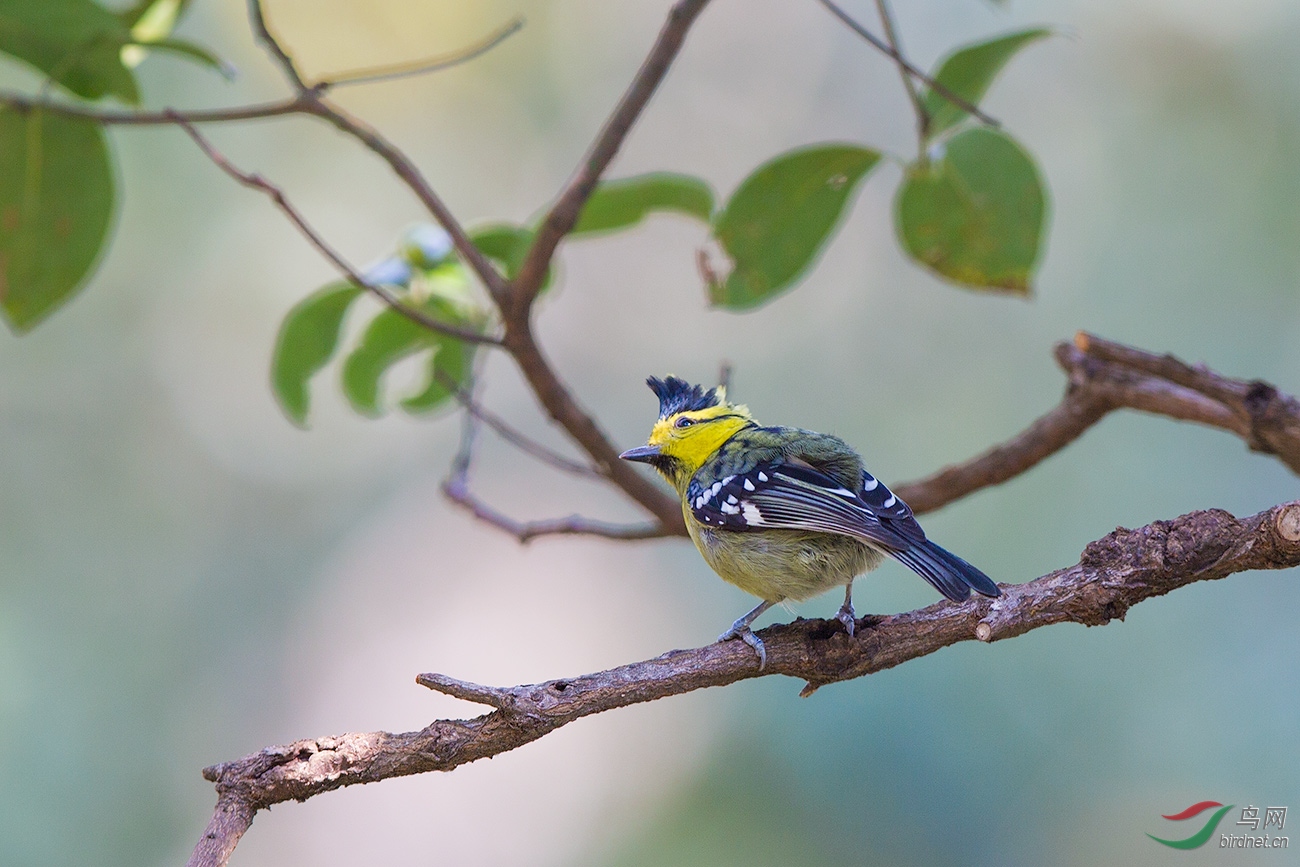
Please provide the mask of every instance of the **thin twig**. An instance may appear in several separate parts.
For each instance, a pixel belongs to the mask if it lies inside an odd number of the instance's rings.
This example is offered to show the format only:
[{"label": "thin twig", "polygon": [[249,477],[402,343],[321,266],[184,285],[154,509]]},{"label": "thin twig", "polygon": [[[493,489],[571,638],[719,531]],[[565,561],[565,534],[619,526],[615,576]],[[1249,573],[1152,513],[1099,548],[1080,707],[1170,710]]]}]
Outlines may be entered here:
[{"label": "thin twig", "polygon": [[513,283],[515,310],[511,318],[526,318],[528,309],[540,288],[557,246],[574,225],[602,175],[620,148],[631,128],[662,81],[679,52],[691,26],[709,0],[680,0],[673,7],[654,45],[625,93],[536,231],[533,242]]},{"label": "thin twig", "polygon": [[[468,410],[462,425],[460,442],[449,477],[443,485],[444,495],[452,502],[464,508],[477,518],[515,536],[521,544],[543,535],[590,535],[622,540],[650,539],[673,535],[661,525],[622,525],[590,519],[575,515],[562,518],[527,522],[518,521],[494,509],[476,497],[470,490],[469,473],[472,463],[474,444],[481,415]],[[464,403],[467,408],[474,405],[471,392]]]},{"label": "thin twig", "polygon": [[925,84],[941,96],[987,125],[1000,128],[1001,123],[984,112],[977,106],[960,96],[913,65],[894,49],[853,18],[832,0],[818,0],[843,23],[874,47],[892,59],[911,76]]},{"label": "thin twig", "polygon": [[723,360],[719,365],[718,385],[724,391],[730,391],[731,382],[733,374],[733,364],[728,360]]},{"label": "thin twig", "polygon": [[516,538],[522,544],[541,536],[554,535],[576,535],[593,536],[624,541],[665,538],[677,535],[659,524],[644,524],[632,525],[611,523],[577,515],[531,521],[520,521],[502,513],[475,496],[461,480],[453,478],[443,484],[443,493],[450,501],[464,508],[477,518]]},{"label": "thin twig", "polygon": [[449,235],[458,254],[468,263],[499,307],[503,306],[508,293],[506,280],[486,256],[473,244],[464,228],[409,157],[375,129],[324,98],[313,98],[304,105],[303,111],[325,120],[341,131],[351,136],[386,162]]},{"label": "thin twig", "polygon": [[[474,441],[481,417],[477,412],[468,411],[460,429],[460,445],[451,464],[451,474],[442,485],[442,492],[446,497],[478,519],[510,534],[521,542],[528,542],[539,536],[600,536],[613,539],[649,539],[671,536],[672,532],[657,524],[613,524],[576,515],[541,521],[519,521],[494,509],[473,495],[469,487],[469,468],[473,462]],[[466,408],[473,406],[473,393],[463,403]]]},{"label": "thin twig", "polygon": [[387,162],[424,205],[449,235],[457,252],[467,261],[499,306],[506,296],[506,286],[504,278],[474,244],[451,212],[436,194],[409,157],[374,129],[324,99],[322,90],[306,84],[291,57],[268,27],[260,0],[249,0],[249,7],[254,31],[271,52],[302,99],[301,111],[320,117],[356,139]]},{"label": "thin twig", "polygon": [[28,96],[24,94],[5,91],[0,93],[0,106],[20,112],[38,110],[61,116],[89,120],[105,126],[133,126],[176,125],[178,117],[186,123],[198,124],[243,121],[287,116],[302,113],[306,101],[300,96],[266,103],[222,109],[196,110],[183,110],[169,109],[153,112],[108,109]]},{"label": "thin twig", "polygon": [[254,33],[266,47],[283,71],[296,91],[301,93],[312,90],[304,80],[291,57],[271,31],[266,20],[261,0],[248,0],[249,13]]},{"label": "thin twig", "polygon": [[887,0],[875,0],[888,46],[897,66],[905,90],[916,114],[919,141],[923,144],[928,135],[930,120],[919,92],[903,58],[901,42]]},{"label": "thin twig", "polygon": [[598,470],[655,517],[662,531],[684,536],[686,532],[678,502],[660,486],[617,458],[619,453],[591,415],[582,408],[544,356],[531,329],[530,309],[560,241],[572,228],[591,193],[679,53],[688,31],[709,0],[680,0],[672,8],[647,58],[540,225],[518,273],[506,292],[497,296],[505,327],[504,342],[543,408],[591,457]]},{"label": "thin twig", "polygon": [[408,305],[386,288],[368,281],[323,239],[288,200],[282,190],[258,174],[244,172],[233,165],[191,124],[177,115],[172,121],[187,133],[209,159],[226,174],[242,185],[265,193],[320,253],[324,256],[355,285],[374,295],[397,312],[414,322],[432,331],[472,343],[501,346],[501,339],[442,321]]},{"label": "thin twig", "polygon": [[493,712],[468,720],[437,720],[418,732],[352,734],[299,741],[204,769],[204,777],[216,784],[219,811],[240,807],[249,819],[231,826],[231,841],[210,838],[223,828],[215,817],[191,860],[191,867],[222,867],[255,812],[281,802],[306,799],[342,787],[432,771],[450,771],[460,765],[513,750],[585,716],[751,678],[778,674],[805,680],[804,696],[824,685],[885,670],[965,640],[999,641],[1063,621],[1095,626],[1122,618],[1133,605],[1195,582],[1218,579],[1246,570],[1291,568],[1300,564],[1300,504],[1297,500],[1240,520],[1221,510],[1196,512],[1131,530],[1120,529],[1087,546],[1077,564],[1023,584],[1002,584],[1003,595],[994,601],[978,597],[963,603],[941,602],[910,613],[861,619],[852,638],[836,620],[798,620],[759,631],[767,650],[767,666],[761,670],[751,649],[737,640],[668,653],[657,658],[591,674],[507,688],[485,686],[434,673],[418,675],[417,682],[430,689],[494,708]]},{"label": "thin twig", "polygon": [[557,469],[576,475],[602,479],[604,475],[589,465],[571,459],[536,441],[479,403],[470,390],[464,388],[452,377],[440,370],[435,370],[435,378],[446,388],[469,415],[486,425],[505,441],[527,454]]},{"label": "thin twig", "polygon": [[321,92],[338,87],[389,81],[426,74],[451,68],[480,57],[500,44],[524,27],[524,18],[518,16],[477,44],[446,54],[409,63],[391,64],[334,74],[316,83],[311,89]]}]

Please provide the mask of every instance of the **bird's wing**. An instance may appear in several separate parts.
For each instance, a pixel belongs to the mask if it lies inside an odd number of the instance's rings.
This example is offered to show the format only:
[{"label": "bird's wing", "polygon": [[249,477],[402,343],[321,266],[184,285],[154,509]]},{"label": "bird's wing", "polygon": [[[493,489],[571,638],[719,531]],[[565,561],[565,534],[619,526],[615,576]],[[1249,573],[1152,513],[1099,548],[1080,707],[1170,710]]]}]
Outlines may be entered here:
[{"label": "bird's wing", "polygon": [[864,471],[858,491],[851,490],[804,461],[763,461],[745,472],[723,477],[707,487],[694,481],[687,493],[695,518],[705,525],[731,530],[793,529],[830,533],[854,537],[892,552],[907,550],[926,537],[907,506],[882,483]]}]

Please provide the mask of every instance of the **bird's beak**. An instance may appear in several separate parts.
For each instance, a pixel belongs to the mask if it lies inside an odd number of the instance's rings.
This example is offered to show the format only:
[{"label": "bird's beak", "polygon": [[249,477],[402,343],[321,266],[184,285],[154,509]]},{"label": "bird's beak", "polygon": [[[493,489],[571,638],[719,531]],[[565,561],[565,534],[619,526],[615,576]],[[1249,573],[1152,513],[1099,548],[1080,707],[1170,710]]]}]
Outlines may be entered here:
[{"label": "bird's beak", "polygon": [[652,462],[661,455],[661,451],[660,446],[650,445],[630,449],[622,453],[619,457],[625,460],[648,463]]}]

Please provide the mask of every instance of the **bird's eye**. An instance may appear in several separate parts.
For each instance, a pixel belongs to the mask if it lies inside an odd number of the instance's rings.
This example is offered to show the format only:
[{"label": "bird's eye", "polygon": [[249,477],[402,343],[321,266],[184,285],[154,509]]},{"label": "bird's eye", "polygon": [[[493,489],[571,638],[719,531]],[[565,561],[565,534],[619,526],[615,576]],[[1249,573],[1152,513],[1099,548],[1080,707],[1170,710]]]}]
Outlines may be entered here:
[{"label": "bird's eye", "polygon": [[691,418],[683,416],[678,418],[675,423],[675,428],[684,428],[694,424],[695,420]]}]

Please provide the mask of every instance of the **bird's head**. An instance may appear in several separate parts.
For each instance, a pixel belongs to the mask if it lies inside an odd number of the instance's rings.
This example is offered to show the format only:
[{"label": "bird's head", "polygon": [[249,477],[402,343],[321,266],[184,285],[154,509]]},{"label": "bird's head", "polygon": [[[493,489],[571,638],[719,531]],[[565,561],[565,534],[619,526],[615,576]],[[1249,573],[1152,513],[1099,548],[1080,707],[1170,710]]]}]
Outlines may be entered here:
[{"label": "bird's head", "polygon": [[739,430],[753,424],[754,420],[746,406],[727,403],[724,387],[720,386],[708,390],[673,376],[662,379],[651,377],[646,382],[660,399],[660,414],[645,446],[628,450],[619,456],[623,459],[647,463],[653,466],[679,489],[684,489],[692,476],[721,445]]}]

